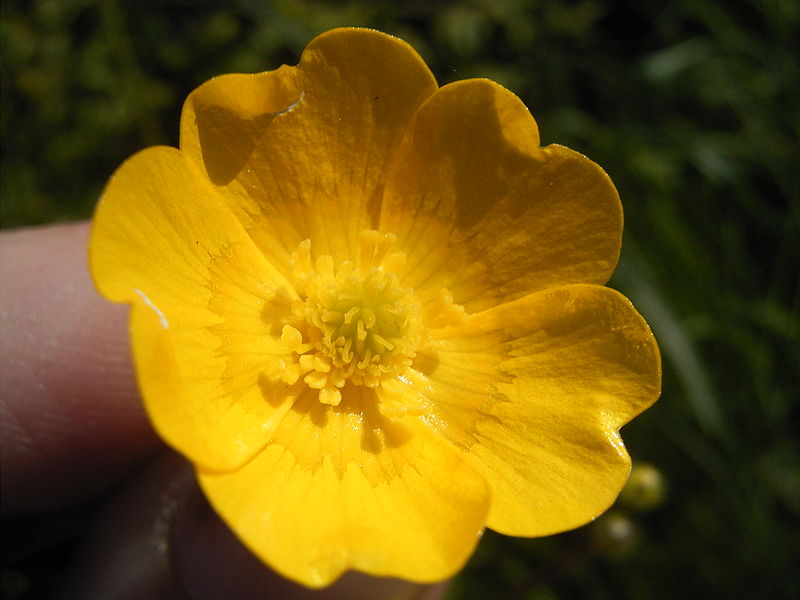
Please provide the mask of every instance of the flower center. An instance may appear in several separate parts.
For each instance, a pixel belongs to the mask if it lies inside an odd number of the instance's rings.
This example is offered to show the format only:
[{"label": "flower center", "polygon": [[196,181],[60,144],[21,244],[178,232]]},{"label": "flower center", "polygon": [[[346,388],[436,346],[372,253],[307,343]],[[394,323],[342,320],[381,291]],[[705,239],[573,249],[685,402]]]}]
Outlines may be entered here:
[{"label": "flower center", "polygon": [[291,357],[281,363],[281,378],[288,384],[293,384],[301,378],[309,387],[319,390],[319,402],[335,406],[342,402],[341,390],[347,383],[375,388],[387,385],[407,372],[416,354],[422,332],[420,310],[410,290],[401,287],[396,272],[406,261],[403,252],[389,252],[396,239],[393,235],[366,229],[359,235],[359,251],[354,260],[335,265],[332,256],[322,255],[312,261],[310,239],[301,242],[291,258],[294,271],[294,284],[299,296],[292,304],[290,316],[286,319],[281,332],[281,342]]}]

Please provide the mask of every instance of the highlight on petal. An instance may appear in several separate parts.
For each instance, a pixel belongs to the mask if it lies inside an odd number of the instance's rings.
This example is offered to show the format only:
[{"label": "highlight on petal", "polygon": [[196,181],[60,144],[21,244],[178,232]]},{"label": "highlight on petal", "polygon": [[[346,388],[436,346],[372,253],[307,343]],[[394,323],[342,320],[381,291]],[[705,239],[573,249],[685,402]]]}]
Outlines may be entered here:
[{"label": "highlight on petal", "polygon": [[[274,290],[286,289],[286,283],[255,247],[238,221],[188,159],[174,148],[152,148],[130,158],[112,178],[96,211],[90,244],[90,264],[98,290],[115,301],[132,303],[131,335],[139,382],[151,421],[165,440],[197,463],[213,469],[236,468],[266,443],[278,401],[268,404],[258,384],[259,363],[272,362],[284,352],[268,333],[262,314]],[[237,347],[236,330],[249,332],[247,345]]]},{"label": "highlight on petal", "polygon": [[438,368],[429,375],[434,409],[428,421],[466,454],[492,488],[492,502],[487,526],[509,535],[538,536],[560,532],[584,524],[601,513],[613,502],[629,474],[630,460],[617,430],[656,400],[660,390],[660,359],[653,335],[627,299],[609,288],[590,285],[571,285],[544,291],[472,316],[464,327],[439,330],[431,344],[440,358]]},{"label": "highlight on petal", "polygon": [[537,125],[519,98],[497,84],[486,80],[467,80],[442,87],[420,108],[385,189],[380,227],[395,234],[408,255],[406,283],[416,289],[447,287],[456,301],[473,313],[545,288],[568,283],[606,283],[616,264],[621,244],[622,214],[618,194],[605,172],[587,158],[560,145],[540,148]]},{"label": "highlight on petal", "polygon": [[199,472],[199,480],[210,501],[248,547],[283,575],[312,587],[327,586],[345,570],[354,569],[380,576],[394,576],[420,582],[442,581],[463,566],[479,538],[489,505],[489,494],[482,478],[452,449],[418,421],[390,422],[374,409],[374,399],[361,387],[345,389],[345,400],[337,407],[325,406],[309,393],[302,396],[280,425],[271,444],[252,461],[235,472],[220,474]]}]

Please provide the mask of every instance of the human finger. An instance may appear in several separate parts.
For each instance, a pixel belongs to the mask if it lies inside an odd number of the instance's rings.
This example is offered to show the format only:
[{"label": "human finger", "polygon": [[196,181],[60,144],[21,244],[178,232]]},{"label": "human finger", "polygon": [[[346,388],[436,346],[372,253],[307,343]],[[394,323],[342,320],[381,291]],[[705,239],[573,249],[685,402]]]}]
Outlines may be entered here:
[{"label": "human finger", "polygon": [[86,265],[87,223],[21,229],[0,234],[0,330],[0,430],[3,514],[12,514],[50,510],[79,502],[101,491],[160,445],[141,406],[132,369],[127,334],[127,308],[106,302],[95,291]]}]

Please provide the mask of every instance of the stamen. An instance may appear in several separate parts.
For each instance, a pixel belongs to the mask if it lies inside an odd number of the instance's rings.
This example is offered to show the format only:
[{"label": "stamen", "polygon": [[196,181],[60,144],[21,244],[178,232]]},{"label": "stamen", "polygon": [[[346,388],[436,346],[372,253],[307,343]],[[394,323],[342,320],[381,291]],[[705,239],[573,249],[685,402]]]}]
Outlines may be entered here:
[{"label": "stamen", "polygon": [[424,385],[416,380],[410,369],[418,348],[422,343],[423,325],[455,324],[464,316],[463,308],[454,303],[447,289],[427,304],[424,313],[415,301],[412,291],[401,286],[398,276],[406,261],[405,253],[391,250],[397,238],[368,229],[359,235],[355,261],[343,261],[337,265],[332,255],[321,255],[312,260],[311,241],[305,239],[291,256],[294,285],[299,297],[291,303],[291,315],[285,319],[279,339],[288,355],[278,363],[281,380],[292,386],[301,379],[311,389],[318,390],[319,402],[335,407],[342,402],[342,388],[348,385],[358,385],[376,389],[381,400],[378,408],[388,416],[396,417],[424,412],[424,403],[420,398]]}]

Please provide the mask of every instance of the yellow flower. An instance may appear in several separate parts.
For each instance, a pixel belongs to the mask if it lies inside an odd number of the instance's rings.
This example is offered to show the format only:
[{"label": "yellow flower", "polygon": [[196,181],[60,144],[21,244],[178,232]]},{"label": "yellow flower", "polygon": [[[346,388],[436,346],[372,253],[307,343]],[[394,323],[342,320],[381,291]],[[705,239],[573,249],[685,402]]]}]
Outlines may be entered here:
[{"label": "yellow flower", "polygon": [[661,379],[658,348],[645,322],[622,295],[604,286],[618,259],[622,222],[619,198],[608,176],[590,160],[562,146],[540,147],[536,123],[517,96],[489,80],[468,80],[440,87],[415,50],[399,39],[367,29],[336,29],[315,38],[296,66],[253,75],[233,74],[212,79],[188,96],[181,119],[180,148],[151,147],[127,160],[111,179],[97,208],[90,248],[91,268],[98,288],[109,300],[132,304],[130,330],[139,383],[151,421],[165,440],[191,460],[211,504],[251,550],[283,575],[313,587],[325,586],[348,569],[424,582],[446,579],[465,563],[485,526],[509,535],[542,537],[591,521],[614,501],[631,468],[618,429],[657,399]]}]

